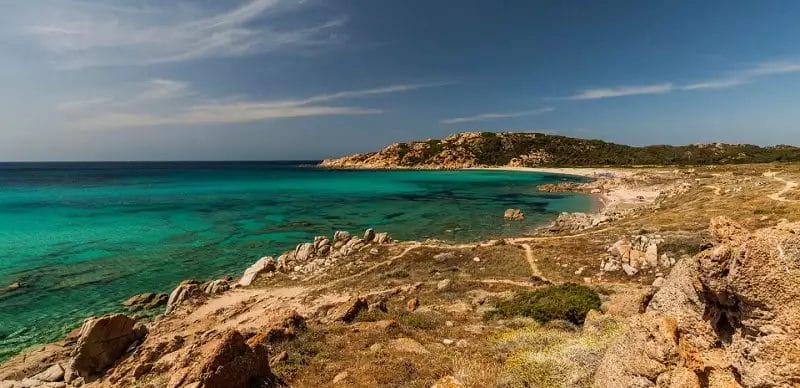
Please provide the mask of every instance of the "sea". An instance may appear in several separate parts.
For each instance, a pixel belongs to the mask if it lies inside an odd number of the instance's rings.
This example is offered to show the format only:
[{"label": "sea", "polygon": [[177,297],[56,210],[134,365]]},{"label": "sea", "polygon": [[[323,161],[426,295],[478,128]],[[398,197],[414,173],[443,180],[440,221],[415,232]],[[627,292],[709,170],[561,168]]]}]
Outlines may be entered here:
[{"label": "sea", "polygon": [[[583,180],[576,176],[491,170],[428,171],[424,170],[333,170],[314,167],[315,161],[295,162],[103,162],[81,163],[0,163],[0,361],[32,346],[57,340],[88,317],[122,310],[120,302],[137,293],[171,291],[181,279],[211,279],[226,275],[236,276],[261,256],[276,256],[317,235],[331,235],[338,229],[360,234],[369,227],[400,240],[421,240],[431,238],[459,242],[525,234],[552,221],[560,211],[588,211],[595,205],[591,197],[582,194],[539,192],[539,184]],[[505,221],[502,214],[506,208],[520,208],[527,215],[523,221]],[[19,281],[24,286],[12,290],[5,287]]]}]

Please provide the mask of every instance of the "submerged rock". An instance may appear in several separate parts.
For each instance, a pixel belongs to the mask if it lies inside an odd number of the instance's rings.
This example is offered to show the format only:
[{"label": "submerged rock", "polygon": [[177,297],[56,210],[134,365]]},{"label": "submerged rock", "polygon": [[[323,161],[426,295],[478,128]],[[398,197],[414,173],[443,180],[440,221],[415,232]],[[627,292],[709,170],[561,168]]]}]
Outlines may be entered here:
[{"label": "submerged rock", "polygon": [[169,296],[164,293],[145,293],[141,294],[135,295],[126,300],[121,304],[124,306],[130,307],[145,308],[154,308],[166,304],[168,300]]},{"label": "submerged rock", "polygon": [[519,209],[510,208],[505,210],[504,214],[504,218],[508,220],[520,220],[524,219],[524,213]]}]

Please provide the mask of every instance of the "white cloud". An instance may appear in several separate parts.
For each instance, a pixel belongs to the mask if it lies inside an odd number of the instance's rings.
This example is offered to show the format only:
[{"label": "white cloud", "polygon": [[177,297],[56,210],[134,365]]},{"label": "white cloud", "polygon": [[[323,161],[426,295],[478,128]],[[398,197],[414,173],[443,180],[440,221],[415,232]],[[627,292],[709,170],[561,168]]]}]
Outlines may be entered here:
[{"label": "white cloud", "polygon": [[573,100],[589,100],[638,95],[646,95],[670,93],[674,91],[689,91],[709,89],[721,89],[734,87],[752,82],[756,79],[761,77],[800,72],[800,62],[769,62],[760,64],[752,68],[733,73],[723,78],[712,79],[686,84],[664,83],[648,85],[626,86],[608,88],[586,89],[566,98]]},{"label": "white cloud", "polygon": [[503,119],[534,115],[538,115],[556,110],[551,107],[545,107],[543,108],[526,111],[503,113],[487,113],[470,116],[450,118],[441,120],[440,123],[445,124],[455,124],[469,122],[482,121],[498,119]]},{"label": "white cloud", "polygon": [[693,90],[710,89],[720,89],[732,87],[741,85],[750,81],[743,79],[732,78],[732,79],[711,80],[695,83],[683,85],[679,87],[679,89],[689,91]]},{"label": "white cloud", "polygon": [[762,76],[783,74],[800,72],[800,62],[767,62],[769,63],[764,63],[746,72],[747,75],[754,76]]},{"label": "white cloud", "polygon": [[336,30],[345,23],[346,19],[340,18],[278,28],[275,19],[282,14],[298,10],[307,2],[282,0],[250,0],[232,9],[211,14],[201,11],[198,15],[164,2],[157,11],[136,14],[126,13],[115,8],[102,6],[69,8],[64,6],[43,13],[48,15],[27,30],[43,48],[52,53],[57,64],[69,68],[111,65],[142,65],[184,61],[205,58],[238,56],[303,47],[319,46],[337,40]]},{"label": "white cloud", "polygon": [[56,107],[56,110],[63,112],[77,111],[84,110],[90,107],[99,105],[104,104],[112,100],[110,97],[95,97],[97,98],[82,99],[78,99],[59,103]]},{"label": "white cloud", "polygon": [[610,88],[605,88],[587,89],[579,92],[568,98],[574,100],[585,100],[609,98],[615,97],[639,95],[662,94],[670,92],[674,89],[674,85],[671,83],[660,83],[662,84],[645,85],[625,86]]},{"label": "white cloud", "polygon": [[119,112],[105,113],[80,119],[73,124],[75,128],[87,130],[112,129],[176,125],[202,125],[244,123],[270,119],[291,118],[313,116],[381,114],[382,110],[342,106],[297,106],[273,107],[262,102],[242,102],[240,103],[199,106],[193,106],[181,112],[160,115],[145,113],[131,113]]},{"label": "white cloud", "polygon": [[84,130],[95,130],[175,125],[202,125],[251,122],[272,119],[318,116],[380,114],[383,110],[356,106],[320,104],[341,100],[376,95],[411,91],[423,88],[446,85],[446,83],[410,84],[400,84],[376,88],[344,91],[298,99],[268,100],[224,100],[220,101],[196,98],[197,94],[192,92],[189,85],[179,81],[160,79],[146,81],[144,91],[134,92],[131,96],[100,100],[88,105],[82,100],[66,102],[59,105],[74,105],[76,109],[62,110],[70,115],[72,127]]},{"label": "white cloud", "polygon": [[136,98],[140,100],[161,100],[172,99],[184,96],[189,93],[188,86],[185,82],[157,78],[146,81],[145,88]]}]

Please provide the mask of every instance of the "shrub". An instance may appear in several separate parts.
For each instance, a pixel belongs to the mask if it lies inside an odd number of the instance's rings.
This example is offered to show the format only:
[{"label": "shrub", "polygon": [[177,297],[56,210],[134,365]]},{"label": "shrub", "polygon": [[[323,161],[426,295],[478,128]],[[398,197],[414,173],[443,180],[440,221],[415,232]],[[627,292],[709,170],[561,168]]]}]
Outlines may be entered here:
[{"label": "shrub", "polygon": [[498,316],[504,318],[508,318],[516,316],[525,316],[535,319],[540,322],[546,322],[554,320],[563,320],[582,325],[589,310],[599,309],[601,303],[599,295],[591,288],[581,285],[569,283],[561,285],[552,286],[532,291],[519,292],[509,300],[496,302],[495,310],[487,312],[487,318]]}]

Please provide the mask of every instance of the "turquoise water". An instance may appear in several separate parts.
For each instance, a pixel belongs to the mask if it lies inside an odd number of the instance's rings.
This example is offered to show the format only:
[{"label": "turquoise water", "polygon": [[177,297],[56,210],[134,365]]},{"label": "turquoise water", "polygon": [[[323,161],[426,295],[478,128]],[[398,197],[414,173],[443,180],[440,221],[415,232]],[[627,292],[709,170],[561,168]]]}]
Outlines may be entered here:
[{"label": "turquoise water", "polygon": [[[119,310],[119,302],[136,293],[155,291],[169,292],[179,280],[188,278],[207,279],[227,274],[236,275],[262,255],[275,255],[319,234],[331,235],[336,229],[359,232],[370,226],[402,240],[432,238],[460,241],[521,234],[552,219],[559,211],[583,211],[593,206],[587,195],[537,192],[536,185],[576,178],[555,175],[492,171],[335,171],[305,167],[289,163],[260,162],[256,163],[96,163],[0,164],[0,289],[20,279],[26,286],[14,291],[0,293],[0,360],[32,344],[52,341],[80,323],[85,316]],[[527,216],[523,222],[505,222],[501,214],[508,207],[520,207]]]}]

